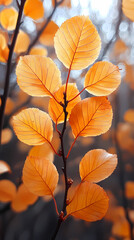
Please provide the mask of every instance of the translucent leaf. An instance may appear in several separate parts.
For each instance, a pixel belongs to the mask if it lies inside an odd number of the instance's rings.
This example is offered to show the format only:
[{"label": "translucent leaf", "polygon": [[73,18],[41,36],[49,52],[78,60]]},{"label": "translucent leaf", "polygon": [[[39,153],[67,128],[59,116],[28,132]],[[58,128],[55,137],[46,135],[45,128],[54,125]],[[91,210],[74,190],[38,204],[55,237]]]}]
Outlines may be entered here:
[{"label": "translucent leaf", "polygon": [[13,135],[11,129],[7,128],[6,128],[2,130],[1,143],[2,145],[6,144],[11,140]]},{"label": "translucent leaf", "polygon": [[0,0],[0,5],[5,5],[6,6],[12,3],[12,0]]},{"label": "translucent leaf", "polygon": [[30,43],[30,39],[28,35],[28,33],[27,35],[24,31],[20,30],[18,35],[17,38],[14,50],[14,52],[18,54],[26,51]]},{"label": "translucent leaf", "polygon": [[[54,98],[51,98],[49,102],[49,114],[53,120],[55,122],[60,123],[64,122],[64,116],[63,107],[59,104],[56,102]],[[71,100],[72,98],[76,96],[79,92],[76,86],[76,84],[70,83],[68,85],[67,97],[67,101]],[[65,85],[64,85],[60,87],[58,91],[54,93],[54,97],[60,102],[64,103],[64,97],[63,93],[65,92]],[[73,108],[81,99],[79,95],[78,97],[68,103],[66,110],[68,113],[67,119],[68,119]]]},{"label": "translucent leaf", "polygon": [[69,200],[71,201],[70,203],[67,207],[67,215],[71,215],[75,217],[83,220],[92,222],[95,221],[102,219],[106,213],[108,208],[108,202],[109,200],[104,190],[99,186],[90,182],[82,182],[78,187],[72,199]]},{"label": "translucent leaf", "polygon": [[13,200],[16,194],[16,188],[15,184],[8,180],[0,180],[0,201],[3,202],[9,202]]},{"label": "translucent leaf", "polygon": [[122,10],[125,16],[127,17],[132,21],[134,21],[134,1],[132,0],[123,0],[122,3]]},{"label": "translucent leaf", "polygon": [[17,76],[17,80],[18,84],[22,90],[32,96],[52,96],[52,93],[56,91],[61,85],[61,79],[60,72],[56,65],[55,64],[50,58],[39,56],[29,56],[31,55],[27,56],[21,57],[17,66],[16,72]]},{"label": "translucent leaf", "polygon": [[96,183],[103,180],[112,174],[117,165],[117,156],[109,153],[102,149],[95,149],[86,153],[84,157],[82,159],[79,166],[80,176],[82,181],[89,181],[96,182]]},{"label": "translucent leaf", "polygon": [[6,63],[8,59],[9,52],[9,48],[7,47],[3,48],[5,49],[0,49],[0,62],[2,62]]},{"label": "translucent leaf", "polygon": [[11,168],[10,167],[5,161],[1,160],[0,161],[0,174],[2,174],[6,172],[11,172]]},{"label": "translucent leaf", "polygon": [[116,66],[109,62],[103,61],[102,62],[98,62],[93,65],[87,73],[85,78],[85,82],[84,86],[85,86],[87,91],[92,94],[98,96],[106,96],[110,94],[119,86],[121,79],[121,77],[118,66]]},{"label": "translucent leaf", "polygon": [[70,68],[74,70],[78,70],[83,69],[87,67],[95,61],[99,54],[101,46],[101,41],[98,33],[95,27],[92,23],[87,16],[77,16],[65,21],[61,26],[57,32],[54,39],[54,44],[57,56],[62,63],[68,68]]},{"label": "translucent leaf", "polygon": [[51,141],[53,134],[53,129],[52,122],[48,114],[36,108],[30,108],[23,110],[15,116],[13,118],[13,127],[16,134],[20,141],[21,141],[29,145],[40,145],[48,141],[49,142]]},{"label": "translucent leaf", "polygon": [[49,195],[53,195],[53,193],[57,185],[59,177],[57,170],[54,164],[50,161],[43,158],[41,158],[27,157],[23,170],[23,180],[25,185],[28,189],[31,192],[39,196]]},{"label": "translucent leaf", "polygon": [[125,189],[126,197],[129,199],[134,199],[134,181],[127,181],[125,185]]},{"label": "translucent leaf", "polygon": [[54,155],[52,149],[48,143],[47,142],[42,145],[40,146],[35,146],[30,150],[29,154],[30,158],[32,155],[32,157],[43,158],[47,159],[53,162],[54,158]]},{"label": "translucent leaf", "polygon": [[54,44],[54,38],[55,34],[59,28],[57,24],[55,22],[51,21],[49,23],[41,35],[39,39],[39,41],[43,44],[47,46],[53,46]]},{"label": "translucent leaf", "polygon": [[43,47],[34,47],[30,50],[29,54],[32,55],[48,56],[47,55],[47,49]]},{"label": "translucent leaf", "polygon": [[18,15],[18,13],[15,8],[11,7],[12,8],[6,8],[1,11],[0,18],[0,22],[3,28],[4,28],[9,31],[11,31],[15,29],[17,21]]},{"label": "translucent leaf", "polygon": [[35,20],[37,20],[41,18],[43,18],[44,14],[44,9],[43,4],[41,0],[26,0],[26,2],[24,6],[24,14],[29,17]]},{"label": "translucent leaf", "polygon": [[20,212],[25,211],[28,207],[28,206],[33,204],[37,201],[38,197],[39,196],[34,195],[33,193],[29,192],[23,183],[19,186],[19,187],[16,195],[11,204],[12,211],[13,209],[16,212]]},{"label": "translucent leaf", "polygon": [[106,97],[94,97],[90,98],[87,98],[76,104],[71,113],[69,120],[73,133],[76,139],[80,136],[86,137],[87,136],[96,136],[106,132],[110,128],[112,120],[113,115],[112,110],[110,103]]},{"label": "translucent leaf", "polygon": [[123,238],[123,239],[128,237],[129,240],[130,238],[130,226],[127,220],[125,219],[123,219],[119,221],[116,221],[112,227],[112,234],[115,236],[119,236],[117,237]]}]

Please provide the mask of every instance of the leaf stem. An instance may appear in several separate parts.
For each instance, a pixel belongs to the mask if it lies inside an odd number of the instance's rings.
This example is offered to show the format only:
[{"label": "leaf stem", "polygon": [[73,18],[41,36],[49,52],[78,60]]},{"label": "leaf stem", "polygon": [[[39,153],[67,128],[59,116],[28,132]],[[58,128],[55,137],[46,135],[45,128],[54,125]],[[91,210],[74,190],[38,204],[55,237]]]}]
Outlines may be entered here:
[{"label": "leaf stem", "polygon": [[68,158],[73,147],[77,139],[77,137],[76,137],[73,142],[70,148],[66,157],[67,158]]},{"label": "leaf stem", "polygon": [[68,103],[72,101],[80,95],[88,86],[86,87],[84,87],[76,96],[69,100],[68,99]]},{"label": "leaf stem", "polygon": [[23,12],[24,5],[26,0],[22,0],[19,8],[19,12],[17,21],[15,30],[12,42],[10,48],[7,64],[6,76],[5,79],[4,92],[2,98],[1,96],[1,100],[2,104],[1,102],[0,115],[0,145],[1,143],[1,136],[3,125],[4,119],[4,115],[6,103],[8,95],[9,89],[10,77],[11,65],[12,57],[15,45],[19,30],[21,21],[21,19]]}]

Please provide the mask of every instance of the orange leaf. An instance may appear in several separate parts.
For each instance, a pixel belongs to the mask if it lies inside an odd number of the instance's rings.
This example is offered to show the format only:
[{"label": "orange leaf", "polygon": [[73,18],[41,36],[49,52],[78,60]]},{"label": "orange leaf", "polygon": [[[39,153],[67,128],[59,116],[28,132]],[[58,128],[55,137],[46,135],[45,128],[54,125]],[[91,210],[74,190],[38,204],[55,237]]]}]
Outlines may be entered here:
[{"label": "orange leaf", "polygon": [[127,220],[125,219],[122,220],[114,223],[114,224],[112,228],[112,234],[114,235],[122,238],[123,236],[123,240],[125,237],[128,237],[129,240],[130,238],[129,239],[130,235],[130,226]]},{"label": "orange leaf", "polygon": [[41,35],[39,39],[40,42],[45,45],[49,46],[53,46],[54,44],[54,38],[55,34],[59,28],[57,24],[55,22],[51,21],[49,23]]},{"label": "orange leaf", "polygon": [[20,30],[18,35],[17,38],[14,50],[15,53],[19,54],[26,51],[30,43],[30,39],[28,35],[28,33],[27,35],[24,31]]},{"label": "orange leaf", "polygon": [[4,28],[9,31],[11,31],[15,29],[17,21],[18,15],[18,13],[15,8],[11,7],[12,8],[6,8],[1,11],[0,16],[0,22],[3,28]]},{"label": "orange leaf", "polygon": [[44,14],[44,9],[43,4],[41,0],[26,0],[26,2],[24,6],[24,14],[29,17],[35,20],[37,20],[41,18],[43,18]]},{"label": "orange leaf", "polygon": [[29,154],[30,158],[32,155],[32,157],[43,158],[47,159],[53,162],[54,158],[54,155],[52,149],[48,143],[47,142],[42,145],[40,146],[35,146],[30,150]]},{"label": "orange leaf", "polygon": [[127,197],[129,199],[134,199],[134,181],[127,181],[125,185],[126,198]]},{"label": "orange leaf", "polygon": [[57,170],[54,164],[50,161],[43,158],[41,158],[27,157],[23,170],[23,179],[24,183],[30,192],[31,192],[39,196],[50,195],[52,195],[53,197],[53,193],[57,185],[59,177]]},{"label": "orange leaf", "polygon": [[30,51],[29,55],[30,53],[30,55],[34,55],[47,56],[47,49],[43,47],[33,47]]},{"label": "orange leaf", "polygon": [[124,115],[124,119],[126,122],[134,124],[134,109],[130,109],[126,111]]},{"label": "orange leaf", "polygon": [[86,153],[84,157],[82,159],[80,163],[79,168],[81,179],[83,181],[87,181],[98,182],[105,179],[106,178],[112,174],[117,165],[117,156],[109,153],[102,149],[95,149]]},{"label": "orange leaf", "polygon": [[60,72],[56,65],[55,64],[50,58],[39,56],[25,56],[20,58],[16,71],[17,77],[17,81],[21,89],[25,92],[32,96],[52,96],[52,93],[56,91],[61,85],[61,79]]},{"label": "orange leaf", "polygon": [[70,203],[67,207],[67,216],[70,215],[83,220],[92,222],[95,221],[102,219],[106,213],[108,208],[108,202],[109,200],[104,190],[99,186],[90,182],[82,182],[78,187]]},{"label": "orange leaf", "polygon": [[85,87],[88,92],[94,95],[99,96],[105,96],[111,94],[119,85],[121,80],[121,76],[118,67],[109,62],[103,61],[105,62],[98,62],[93,65],[87,73],[85,79]]},{"label": "orange leaf", "polygon": [[134,21],[134,1],[132,0],[123,0],[122,3],[122,10],[125,16],[127,17],[132,21]]},{"label": "orange leaf", "polygon": [[101,41],[98,33],[95,27],[87,16],[77,16],[70,19],[69,19],[63,23],[57,32],[54,39],[54,44],[57,56],[62,63],[68,68],[75,70],[78,70],[83,69],[87,67],[95,61],[99,54],[101,46]]},{"label": "orange leaf", "polygon": [[1,142],[2,146],[3,144],[7,144],[12,138],[13,135],[11,129],[7,128],[6,128],[2,130]]},{"label": "orange leaf", "polygon": [[9,202],[13,200],[16,194],[16,188],[15,184],[8,180],[0,180],[0,201],[3,202]]},{"label": "orange leaf", "polygon": [[5,161],[1,160],[0,161],[0,174],[2,174],[6,172],[11,172],[11,168],[10,167]]},{"label": "orange leaf", "polygon": [[4,36],[5,35],[0,32],[0,48],[3,49],[7,46],[7,44],[6,37]]},{"label": "orange leaf", "polygon": [[12,3],[12,0],[0,0],[0,5],[5,5],[6,6]]},{"label": "orange leaf", "polygon": [[37,201],[38,197],[38,196],[35,195],[28,191],[24,184],[22,183],[19,187],[16,195],[11,204],[11,208],[16,212],[18,212],[25,211],[28,207],[28,206],[33,204]]},{"label": "orange leaf", "polygon": [[[51,98],[49,102],[49,114],[53,120],[55,122],[60,123],[64,122],[64,116],[63,107],[61,105],[56,102],[54,98]],[[76,96],[79,92],[76,86],[77,85],[73,83],[69,83],[68,86],[67,97],[67,101],[71,100],[72,98]],[[61,86],[58,91],[54,93],[54,97],[60,102],[64,103],[64,95],[63,95],[65,91],[65,84]],[[68,103],[66,110],[68,113],[67,119],[68,119],[73,108],[81,99],[79,95],[78,97]]]},{"label": "orange leaf", "polygon": [[0,62],[2,62],[6,63],[8,59],[9,52],[9,48],[7,47],[3,48],[5,49],[0,49]]},{"label": "orange leaf", "polygon": [[20,141],[21,141],[29,145],[40,145],[48,141],[49,142],[51,141],[53,133],[53,129],[52,122],[48,114],[36,108],[30,108],[23,110],[15,116],[13,118],[13,127],[16,134]]},{"label": "orange leaf", "polygon": [[94,97],[90,98],[87,98],[76,104],[71,113],[69,120],[73,133],[76,139],[80,136],[86,137],[87,136],[96,136],[106,132],[110,128],[112,120],[113,115],[112,112],[112,108],[109,101],[108,101],[106,97]]}]

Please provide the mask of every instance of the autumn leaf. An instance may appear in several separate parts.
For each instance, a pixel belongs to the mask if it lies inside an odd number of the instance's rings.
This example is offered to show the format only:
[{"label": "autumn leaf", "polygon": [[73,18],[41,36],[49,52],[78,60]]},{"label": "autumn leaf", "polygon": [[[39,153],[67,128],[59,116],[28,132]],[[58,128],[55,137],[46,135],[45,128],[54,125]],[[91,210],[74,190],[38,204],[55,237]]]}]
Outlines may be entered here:
[{"label": "autumn leaf", "polygon": [[0,5],[5,5],[6,6],[11,4],[12,2],[12,0],[0,0]]},{"label": "autumn leaf", "polygon": [[31,157],[44,158],[49,160],[53,162],[54,158],[54,155],[52,149],[48,143],[47,142],[45,143],[44,144],[39,146],[35,146],[30,150],[29,155]]},{"label": "autumn leaf", "polygon": [[82,159],[80,163],[79,168],[80,176],[82,181],[91,181],[96,183],[103,180],[111,175],[112,173],[115,169],[117,165],[117,156],[109,153],[102,149],[95,149],[86,153],[84,157]]},{"label": "autumn leaf", "polygon": [[103,61],[102,62],[98,62],[93,65],[87,73],[85,77],[85,82],[84,86],[88,92],[94,95],[99,96],[106,96],[110,94],[119,86],[121,79],[121,77],[118,66],[116,66],[109,62]]},{"label": "autumn leaf", "polygon": [[13,118],[13,127],[16,134],[20,141],[21,141],[29,145],[40,145],[46,142],[50,142],[52,138],[53,134],[53,129],[52,122],[48,114],[36,108],[30,108],[23,110],[15,116]]},{"label": "autumn leaf", "polygon": [[132,21],[134,21],[134,1],[132,0],[122,0],[122,10],[125,16],[127,17]]},{"label": "autumn leaf", "polygon": [[54,44],[54,38],[55,34],[59,28],[57,24],[55,22],[51,21],[50,21],[45,29],[41,35],[39,39],[40,43],[41,43],[47,46],[53,46]]},{"label": "autumn leaf", "polygon": [[112,120],[113,115],[112,112],[112,108],[110,104],[110,103],[106,97],[93,97],[91,98],[87,98],[76,104],[71,113],[69,120],[73,133],[73,134],[76,139],[80,136],[86,137],[89,136],[96,136],[106,132],[110,128]]},{"label": "autumn leaf", "polygon": [[24,31],[20,30],[18,35],[17,38],[14,50],[15,53],[19,54],[26,51],[30,43],[30,39],[28,35],[28,33],[27,35]]},{"label": "autumn leaf", "polygon": [[[71,8],[71,0],[65,0],[62,2],[63,3],[58,6],[60,7],[66,7]],[[52,5],[55,6],[55,0],[52,0]],[[60,0],[57,0],[57,2],[60,2]]]},{"label": "autumn leaf", "polygon": [[13,200],[16,194],[16,188],[15,184],[8,180],[0,180],[0,201],[3,202],[9,202]]},{"label": "autumn leaf", "polygon": [[12,129],[6,128],[5,127],[2,131],[1,142],[2,145],[7,144],[12,138],[13,134],[11,130]]},{"label": "autumn leaf", "polygon": [[53,92],[55,92],[61,85],[61,77],[60,72],[56,65],[50,58],[39,56],[25,56],[20,58],[19,62],[16,69],[17,79],[18,84],[22,90],[32,96],[52,96]]},{"label": "autumn leaf", "polygon": [[1,11],[0,18],[0,22],[3,28],[4,28],[9,31],[11,31],[15,29],[17,21],[18,15],[18,13],[15,8],[11,7],[12,8],[6,8]]},{"label": "autumn leaf", "polygon": [[54,39],[54,45],[56,52],[57,56],[62,63],[68,68],[72,69],[73,70],[78,70],[83,69],[87,67],[95,61],[99,54],[101,46],[101,41],[98,33],[95,27],[87,16],[76,16],[72,18],[65,21],[61,26],[57,32]]},{"label": "autumn leaf", "polygon": [[4,162],[6,161],[0,160],[0,174],[2,174],[6,172],[10,172],[11,174],[11,169],[9,165],[7,164],[9,163]]},{"label": "autumn leaf", "polygon": [[[58,104],[54,98],[51,98],[49,102],[49,114],[54,122],[60,123],[64,122],[64,116],[63,107],[59,104]],[[77,85],[73,83],[69,83],[68,85],[68,89],[66,99],[68,101],[74,98],[79,92],[76,86]],[[54,97],[59,101],[57,102],[62,102],[64,105],[64,98],[65,86],[66,86],[65,84],[61,86],[58,91],[54,93]],[[68,103],[66,110],[68,113],[67,119],[68,119],[73,108],[81,99],[79,95],[78,97],[77,97],[73,100],[69,102]]]},{"label": "autumn leaf", "polygon": [[109,200],[104,190],[99,186],[90,182],[86,182],[88,181],[81,183],[77,188],[76,192],[73,195],[73,197],[70,201],[69,205],[67,205],[67,216],[71,215],[77,218],[87,221],[91,222],[99,220],[103,218],[106,213],[108,208],[108,204]]},{"label": "autumn leaf", "polygon": [[50,161],[43,158],[29,157],[27,157],[23,170],[23,180],[25,185],[28,189],[31,192],[36,195],[40,196],[49,195],[53,195],[53,193],[57,185],[59,176],[56,168],[54,164]]},{"label": "autumn leaf", "polygon": [[30,55],[34,55],[47,56],[47,49],[46,48],[37,46],[38,47],[35,47],[31,48],[30,52],[29,53]]},{"label": "autumn leaf", "polygon": [[39,196],[34,195],[33,193],[29,192],[23,183],[19,186],[19,187],[17,191],[17,193],[11,204],[11,206],[12,210],[16,212],[20,212],[25,211],[28,207],[28,206],[33,204],[37,201],[38,197]]},{"label": "autumn leaf", "polygon": [[124,116],[124,120],[129,123],[134,124],[134,109],[129,109],[125,112]]},{"label": "autumn leaf", "polygon": [[127,198],[132,200],[133,198],[134,200],[134,181],[127,181],[125,184],[125,193]]},{"label": "autumn leaf", "polygon": [[7,40],[8,36],[6,36],[6,33],[2,31],[0,31],[0,62],[2,62],[6,63],[8,58],[9,53],[9,49],[7,45]]},{"label": "autumn leaf", "polygon": [[37,20],[41,18],[43,18],[44,14],[44,9],[43,4],[41,0],[26,0],[26,2],[24,6],[24,14],[29,17],[35,20]]}]

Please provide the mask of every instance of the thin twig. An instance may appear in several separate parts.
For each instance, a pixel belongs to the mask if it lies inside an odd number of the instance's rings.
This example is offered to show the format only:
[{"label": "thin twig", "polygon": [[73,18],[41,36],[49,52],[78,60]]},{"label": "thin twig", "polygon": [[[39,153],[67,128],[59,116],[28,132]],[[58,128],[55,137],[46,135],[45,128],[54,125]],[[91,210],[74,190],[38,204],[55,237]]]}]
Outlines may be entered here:
[{"label": "thin twig", "polygon": [[11,44],[8,58],[7,65],[6,75],[4,88],[4,92],[2,98],[1,96],[1,100],[2,104],[1,102],[0,115],[0,145],[1,143],[1,136],[3,125],[4,119],[4,115],[6,103],[8,95],[9,90],[10,76],[11,67],[12,57],[15,45],[19,30],[21,21],[21,19],[23,12],[24,5],[26,0],[22,0],[19,8],[19,12],[16,26],[13,39]]}]

